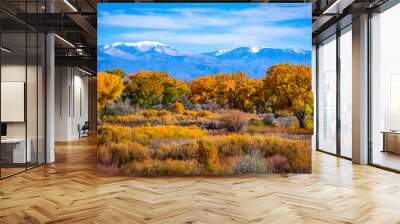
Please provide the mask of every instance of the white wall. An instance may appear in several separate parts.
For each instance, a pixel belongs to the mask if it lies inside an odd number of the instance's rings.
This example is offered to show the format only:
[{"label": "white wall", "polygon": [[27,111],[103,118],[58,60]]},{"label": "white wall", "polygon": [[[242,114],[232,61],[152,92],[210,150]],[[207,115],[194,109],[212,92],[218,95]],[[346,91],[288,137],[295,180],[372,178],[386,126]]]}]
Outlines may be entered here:
[{"label": "white wall", "polygon": [[85,121],[88,121],[88,78],[81,72],[78,69],[70,67],[56,67],[55,98],[55,141],[68,141],[79,138],[78,125],[83,125]]}]

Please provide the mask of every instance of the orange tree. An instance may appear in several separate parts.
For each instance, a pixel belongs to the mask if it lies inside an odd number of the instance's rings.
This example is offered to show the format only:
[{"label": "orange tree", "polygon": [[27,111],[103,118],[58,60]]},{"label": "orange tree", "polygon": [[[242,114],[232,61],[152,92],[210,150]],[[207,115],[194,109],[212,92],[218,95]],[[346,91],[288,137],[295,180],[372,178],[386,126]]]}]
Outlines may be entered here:
[{"label": "orange tree", "polygon": [[209,101],[213,101],[216,97],[217,91],[216,93],[216,88],[217,82],[216,75],[205,75],[207,76],[203,76],[193,79],[190,86],[191,92],[191,101],[194,103],[200,103],[198,104],[208,103]]},{"label": "orange tree", "polygon": [[97,106],[98,110],[102,110],[106,105],[119,98],[121,95],[124,89],[124,85],[123,81],[120,77],[116,75],[99,72],[97,75]]},{"label": "orange tree", "polygon": [[263,81],[264,86],[263,88],[265,97],[271,104],[274,109],[286,109],[290,111],[295,115],[299,122],[299,126],[304,129],[305,125],[305,119],[307,115],[312,114],[313,108],[313,96],[311,86],[311,68],[303,65],[285,64],[276,64],[268,69],[267,73]]},{"label": "orange tree", "polygon": [[194,103],[211,103],[216,104],[224,108],[236,109],[246,111],[250,111],[254,109],[253,101],[259,85],[259,81],[248,78],[244,73],[239,72],[239,73],[226,74],[222,73],[214,75],[203,76],[192,80],[190,88],[191,88],[191,101]]}]

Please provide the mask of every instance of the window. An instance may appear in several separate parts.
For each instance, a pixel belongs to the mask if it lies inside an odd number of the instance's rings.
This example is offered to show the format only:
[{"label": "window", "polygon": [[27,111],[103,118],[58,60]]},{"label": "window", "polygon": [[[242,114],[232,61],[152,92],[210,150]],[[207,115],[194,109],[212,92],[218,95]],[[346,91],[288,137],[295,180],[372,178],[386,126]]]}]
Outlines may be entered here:
[{"label": "window", "polygon": [[318,73],[317,77],[318,83],[318,128],[318,149],[324,151],[332,153],[336,153],[336,80],[336,36],[333,36],[318,46]]},{"label": "window", "polygon": [[371,64],[372,68],[371,75],[371,100],[370,98],[371,134],[372,145],[371,152],[371,158],[373,164],[393,169],[400,170],[400,105],[399,101],[400,91],[400,62],[398,57],[400,50],[400,34],[397,29],[400,18],[400,4],[399,4],[379,14],[375,14],[371,19],[371,53]]},{"label": "window", "polygon": [[349,26],[341,31],[340,42],[340,145],[340,154],[345,157],[352,158],[352,37],[351,26]]}]

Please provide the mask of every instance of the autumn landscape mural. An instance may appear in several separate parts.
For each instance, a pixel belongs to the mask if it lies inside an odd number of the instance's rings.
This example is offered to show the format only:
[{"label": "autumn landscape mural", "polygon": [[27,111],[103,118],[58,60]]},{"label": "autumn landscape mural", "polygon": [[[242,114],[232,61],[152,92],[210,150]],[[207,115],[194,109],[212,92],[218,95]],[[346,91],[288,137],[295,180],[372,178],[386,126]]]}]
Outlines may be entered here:
[{"label": "autumn landscape mural", "polygon": [[311,84],[311,9],[309,4],[153,4],[104,4],[98,4],[98,103],[98,171],[100,175],[132,175],[143,176],[166,175],[240,175],[306,173],[311,172],[311,136],[313,132],[313,95]]}]

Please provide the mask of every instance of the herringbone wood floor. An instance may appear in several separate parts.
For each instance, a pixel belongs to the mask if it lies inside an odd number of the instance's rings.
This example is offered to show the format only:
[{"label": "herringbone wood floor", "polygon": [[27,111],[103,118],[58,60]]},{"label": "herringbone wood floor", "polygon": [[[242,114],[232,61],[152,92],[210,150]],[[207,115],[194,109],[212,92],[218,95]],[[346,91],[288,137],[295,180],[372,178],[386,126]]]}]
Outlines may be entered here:
[{"label": "herringbone wood floor", "polygon": [[313,152],[313,175],[295,175],[287,177],[274,176],[218,178],[195,177],[191,178],[140,178],[118,177],[98,177],[96,173],[96,149],[94,137],[77,142],[57,145],[57,163],[43,166],[19,175],[0,181],[0,223],[151,223],[358,223],[400,223],[400,175],[366,166],[353,165],[348,161],[320,153]]}]

